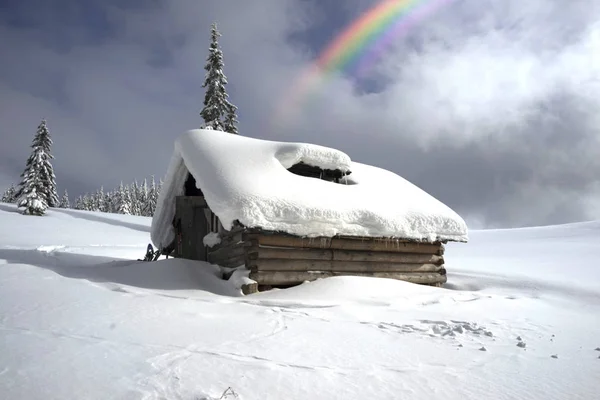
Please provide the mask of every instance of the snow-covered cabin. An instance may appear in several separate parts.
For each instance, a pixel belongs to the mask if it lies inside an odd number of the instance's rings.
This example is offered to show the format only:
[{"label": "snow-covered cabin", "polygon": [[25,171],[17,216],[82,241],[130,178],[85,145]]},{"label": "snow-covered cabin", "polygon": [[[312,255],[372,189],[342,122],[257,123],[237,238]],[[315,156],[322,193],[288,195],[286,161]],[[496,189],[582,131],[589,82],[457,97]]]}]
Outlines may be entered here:
[{"label": "snow-covered cabin", "polygon": [[338,150],[311,144],[267,141],[211,130],[190,130],[176,139],[174,152],[159,198],[151,229],[152,242],[164,253],[185,258],[207,261],[229,268],[244,266],[251,272],[249,276],[260,288],[293,286],[308,280],[337,275],[354,275],[393,278],[423,284],[440,285],[446,282],[446,271],[444,267],[444,244],[450,241],[467,242],[468,236],[467,225],[457,213],[410,182],[387,170],[351,161],[349,156]]}]

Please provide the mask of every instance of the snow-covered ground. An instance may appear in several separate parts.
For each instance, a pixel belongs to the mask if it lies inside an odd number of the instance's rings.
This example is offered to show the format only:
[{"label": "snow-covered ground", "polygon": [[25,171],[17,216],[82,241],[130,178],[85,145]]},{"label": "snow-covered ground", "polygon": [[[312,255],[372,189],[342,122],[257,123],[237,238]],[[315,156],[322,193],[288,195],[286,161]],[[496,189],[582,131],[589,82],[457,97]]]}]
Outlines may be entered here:
[{"label": "snow-covered ground", "polygon": [[230,386],[240,399],[378,399],[598,399],[600,378],[600,272],[595,257],[600,247],[600,222],[527,229],[470,232],[470,243],[447,245],[448,288],[438,289],[389,280],[347,277],[331,278],[287,290],[242,297],[232,284],[217,279],[217,269],[206,264],[171,259],[150,263],[134,261],[143,256],[149,239],[150,219],[78,211],[50,210],[45,217],[22,216],[13,205],[0,204],[0,399],[235,399],[234,394],[222,394]]}]

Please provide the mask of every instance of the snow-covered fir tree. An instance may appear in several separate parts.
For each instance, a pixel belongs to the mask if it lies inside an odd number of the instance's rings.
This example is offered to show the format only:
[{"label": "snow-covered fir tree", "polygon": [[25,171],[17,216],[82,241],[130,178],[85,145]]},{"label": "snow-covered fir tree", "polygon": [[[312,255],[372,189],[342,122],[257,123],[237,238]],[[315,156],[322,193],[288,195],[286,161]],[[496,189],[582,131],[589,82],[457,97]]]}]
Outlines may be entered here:
[{"label": "snow-covered fir tree", "polygon": [[102,211],[108,213],[113,213],[114,211],[114,192],[106,192],[104,195],[104,209],[100,211]]},{"label": "snow-covered fir tree", "polygon": [[93,209],[93,200],[89,193],[85,193],[83,197],[83,199],[82,203],[83,207],[82,209],[86,211],[92,211]]},{"label": "snow-covered fir tree", "polygon": [[68,191],[65,189],[63,194],[61,198],[58,207],[59,205],[59,208],[67,209],[71,208],[70,202],[69,200]]},{"label": "snow-covered fir tree", "polygon": [[5,191],[0,199],[1,202],[8,203],[15,203],[16,201],[16,190],[13,184]]},{"label": "snow-covered fir tree", "polygon": [[157,187],[154,175],[151,178],[150,188],[148,188],[148,192],[146,204],[144,210],[144,215],[149,217],[153,216],[155,211],[158,198],[158,187]]},{"label": "snow-covered fir tree", "polygon": [[138,203],[139,213],[135,215],[145,216],[149,216],[146,212],[148,200],[148,188],[147,179],[144,179],[143,183],[138,187],[137,199]]},{"label": "snow-covered fir tree", "polygon": [[84,197],[80,196],[75,200],[74,205],[74,207],[72,207],[76,210],[82,210],[83,208],[83,198]]},{"label": "snow-covered fir tree", "polygon": [[50,159],[54,158],[51,153],[52,141],[45,120],[42,120],[38,127],[31,146],[33,150],[27,162],[25,170],[21,176],[22,180],[17,191],[16,195],[19,199],[23,197],[25,188],[24,184],[28,175],[30,180],[34,172],[38,178],[41,182],[41,186],[36,189],[36,196],[42,196],[46,205],[50,207],[56,207],[59,203],[56,185],[56,179]]},{"label": "snow-covered fir tree", "polygon": [[143,207],[141,203],[140,194],[140,189],[137,180],[133,180],[135,181],[129,186],[130,204],[130,211],[131,215],[141,215],[141,211]]},{"label": "snow-covered fir tree", "polygon": [[21,176],[21,181],[15,195],[18,200],[18,204],[19,208],[25,208],[24,213],[35,215],[42,215],[49,206],[54,206],[58,205],[58,197],[56,191],[56,185],[54,172],[50,161],[53,157],[50,153],[52,144],[46,124],[46,120],[42,120],[38,128],[31,145],[32,151],[27,161],[25,169]]},{"label": "snow-covered fir tree", "polygon": [[206,64],[204,68],[206,70],[205,79],[202,87],[206,89],[204,101],[204,106],[200,114],[204,121],[204,128],[210,127],[215,130],[225,131],[237,134],[237,117],[236,115],[237,107],[230,103],[226,91],[227,79],[223,71],[224,64],[222,51],[219,46],[218,40],[221,35],[218,30],[216,23],[213,23],[211,29],[211,43],[209,47],[209,53]]},{"label": "snow-covered fir tree", "polygon": [[131,199],[128,187],[121,183],[115,194],[114,201],[116,207],[115,211],[116,213],[130,215],[131,213]]}]

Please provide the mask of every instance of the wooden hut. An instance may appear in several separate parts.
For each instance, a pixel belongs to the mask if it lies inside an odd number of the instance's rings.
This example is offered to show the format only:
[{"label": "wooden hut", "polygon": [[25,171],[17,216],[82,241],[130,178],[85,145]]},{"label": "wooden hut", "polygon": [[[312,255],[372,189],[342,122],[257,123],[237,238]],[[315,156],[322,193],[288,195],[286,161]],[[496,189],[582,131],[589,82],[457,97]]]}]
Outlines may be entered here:
[{"label": "wooden hut", "polygon": [[[154,243],[164,252],[182,258],[205,261],[227,268],[246,268],[253,283],[242,288],[246,294],[275,287],[288,287],[321,278],[342,275],[366,276],[397,279],[420,284],[440,286],[448,280],[444,266],[444,244],[450,241],[466,242],[467,230],[463,220],[451,210],[421,190],[391,172],[377,169],[389,184],[394,185],[392,176],[399,178],[400,192],[380,186],[371,186],[360,179],[352,180],[352,167],[360,170],[363,178],[371,176],[364,173],[364,165],[351,162],[346,155],[335,150],[313,145],[269,142],[213,131],[196,130],[184,134],[177,142],[175,152],[153,221],[152,234]],[[267,190],[253,189],[247,178],[257,179],[257,185],[267,185],[259,174],[263,170],[266,180],[273,177],[273,185],[281,185],[295,179],[290,185],[305,185],[318,197],[342,191],[341,201],[363,190],[379,187],[384,193],[372,193],[374,203],[381,196],[393,196],[385,204],[394,204],[393,197],[400,195],[417,197],[406,212],[399,210],[385,220],[378,208],[360,202],[348,207],[349,213],[335,214],[335,204],[313,209],[315,204],[293,203],[296,189],[282,192],[276,187]],[[372,234],[359,223],[372,224],[370,218],[386,227],[402,222],[398,231],[380,228]],[[302,219],[307,213],[302,207],[317,213],[316,223],[310,218]],[[221,161],[218,157],[219,150],[230,153]],[[264,159],[266,167],[251,170]],[[268,198],[271,189],[275,200]],[[427,214],[428,207],[432,209],[432,215]],[[421,232],[414,227],[425,227]],[[224,224],[220,217],[228,218]]]}]

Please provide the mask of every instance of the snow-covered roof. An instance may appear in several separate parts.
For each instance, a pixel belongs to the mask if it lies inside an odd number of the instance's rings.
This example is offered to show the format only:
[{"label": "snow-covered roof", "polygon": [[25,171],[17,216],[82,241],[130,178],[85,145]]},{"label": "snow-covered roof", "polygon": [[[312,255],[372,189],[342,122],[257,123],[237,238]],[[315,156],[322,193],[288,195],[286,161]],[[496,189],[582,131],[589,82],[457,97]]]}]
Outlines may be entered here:
[{"label": "snow-covered roof", "polygon": [[[151,234],[153,243],[160,248],[170,245],[174,238],[173,222],[176,196],[184,194],[184,186],[189,171],[204,194],[207,203],[226,229],[230,228],[235,220],[239,220],[243,225],[308,237],[343,235],[351,236],[390,237],[425,240],[467,241],[467,227],[463,219],[454,211],[421,189],[394,173],[383,169],[351,161],[350,157],[341,151],[312,144],[266,141],[213,130],[191,130],[180,136],[175,143],[175,148],[152,222]],[[352,172],[339,183],[296,175],[286,169],[300,162],[325,169]]]}]

